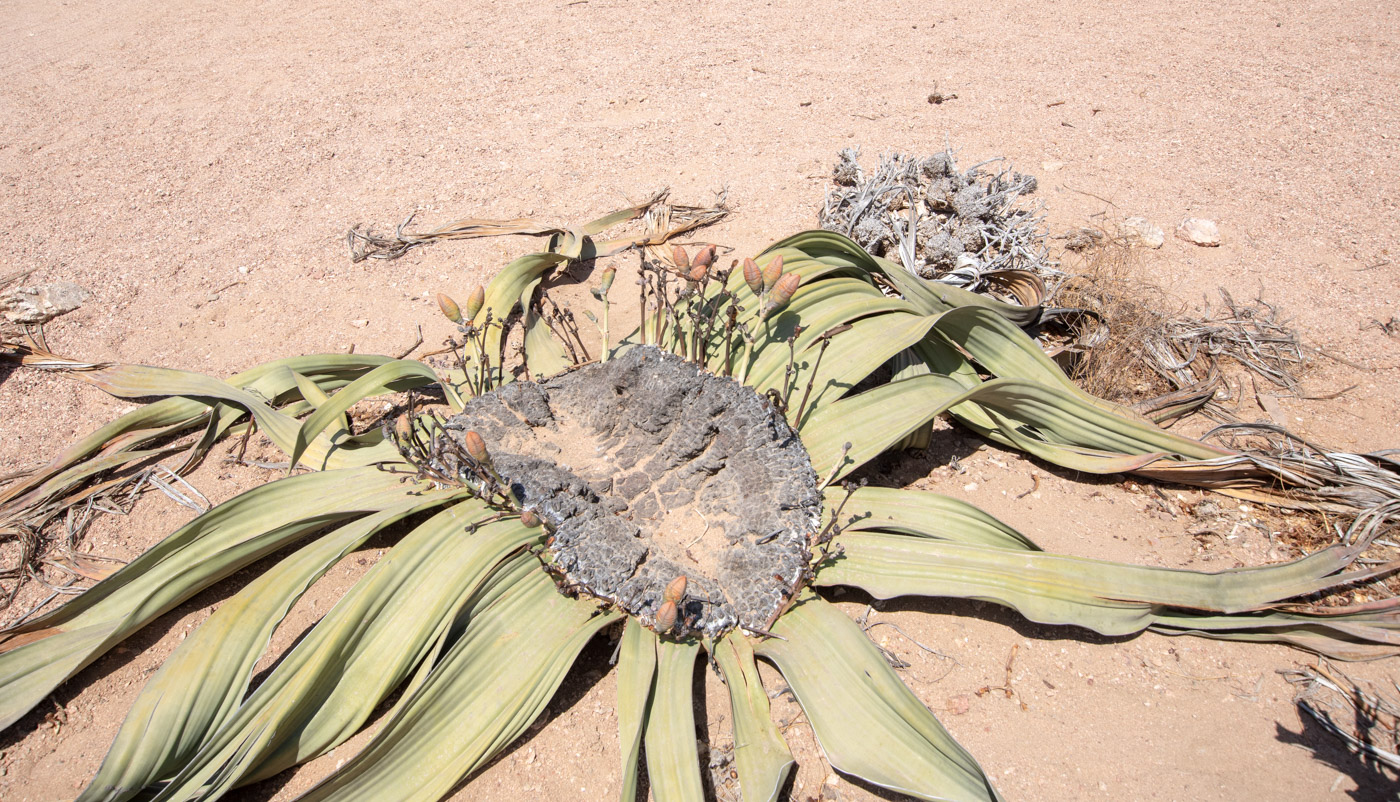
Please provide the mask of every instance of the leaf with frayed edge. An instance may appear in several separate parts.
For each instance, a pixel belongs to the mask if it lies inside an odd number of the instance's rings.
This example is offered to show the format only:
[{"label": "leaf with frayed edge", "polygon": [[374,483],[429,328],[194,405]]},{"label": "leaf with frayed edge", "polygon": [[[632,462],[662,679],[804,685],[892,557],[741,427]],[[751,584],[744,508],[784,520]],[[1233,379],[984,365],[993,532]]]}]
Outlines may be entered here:
[{"label": "leaf with frayed edge", "polygon": [[1153,623],[1164,609],[1235,613],[1269,607],[1287,599],[1321,591],[1367,577],[1369,572],[1340,573],[1356,555],[1355,548],[1331,547],[1291,563],[1210,574],[1184,570],[1147,567],[1045,553],[870,532],[846,533],[837,539],[845,551],[817,576],[818,586],[855,585],[880,599],[907,595],[980,599],[1010,606],[1032,621],[1048,624],[1075,624],[1109,636],[1136,633]]},{"label": "leaf with frayed edge", "polygon": [[600,629],[618,618],[614,613],[601,613],[594,602],[563,597],[532,555],[524,555],[501,570],[510,578],[493,586],[490,605],[474,605],[463,636],[450,648],[422,687],[401,703],[369,745],[339,771],[302,797],[306,802],[332,800],[435,802],[518,738],[546,707],[582,648]]},{"label": "leaf with frayed edge", "polygon": [[657,636],[636,619],[628,619],[623,633],[618,663],[617,692],[617,712],[622,763],[620,802],[635,802],[637,794],[639,761],[643,732],[655,679]]},{"label": "leaf with frayed edge", "polygon": [[699,652],[699,644],[693,641],[680,642],[657,640],[657,675],[645,733],[645,747],[648,775],[654,798],[668,802],[704,802],[693,708],[693,687],[695,663]]},{"label": "leaf with frayed edge", "polygon": [[735,760],[738,769],[743,802],[774,802],[794,766],[794,760],[783,738],[771,718],[769,699],[761,683],[751,646],[745,636],[736,631],[717,643],[714,654],[728,688],[732,716]]},{"label": "leaf with frayed edge", "polygon": [[0,729],[11,724],[62,682],[132,633],[212,583],[326,525],[393,506],[417,491],[390,474],[369,467],[289,477],[251,490],[204,513],[68,604],[5,634],[8,638],[0,643]]},{"label": "leaf with frayed edge", "polygon": [[859,627],[831,604],[809,592],[773,626],[779,637],[764,641],[756,647],[757,654],[775,663],[794,693],[832,767],[889,789],[925,800],[957,802],[986,802],[1000,798],[975,760],[949,734],[897,675]]}]

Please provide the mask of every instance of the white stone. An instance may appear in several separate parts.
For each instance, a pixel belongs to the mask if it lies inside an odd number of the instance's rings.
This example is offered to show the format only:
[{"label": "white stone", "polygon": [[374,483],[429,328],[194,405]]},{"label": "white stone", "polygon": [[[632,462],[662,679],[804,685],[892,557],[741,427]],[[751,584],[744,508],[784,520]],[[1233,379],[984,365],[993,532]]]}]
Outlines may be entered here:
[{"label": "white stone", "polygon": [[1217,247],[1222,243],[1217,225],[1214,221],[1202,218],[1187,218],[1182,221],[1177,230],[1177,237],[1202,247]]},{"label": "white stone", "polygon": [[34,325],[42,324],[59,316],[75,310],[91,297],[92,293],[82,286],[69,282],[57,282],[39,286],[20,286],[0,296],[0,311],[10,323]]},{"label": "white stone", "polygon": [[1152,249],[1158,249],[1163,246],[1165,239],[1163,230],[1145,218],[1136,216],[1125,219],[1122,225],[1123,233],[1130,243],[1140,245]]}]

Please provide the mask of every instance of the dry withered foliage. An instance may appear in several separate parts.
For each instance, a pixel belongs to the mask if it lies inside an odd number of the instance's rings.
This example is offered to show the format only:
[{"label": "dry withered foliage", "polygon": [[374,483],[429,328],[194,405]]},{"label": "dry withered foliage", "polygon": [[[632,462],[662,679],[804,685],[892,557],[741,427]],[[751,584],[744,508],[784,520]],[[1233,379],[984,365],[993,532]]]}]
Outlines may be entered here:
[{"label": "dry withered foliage", "polygon": [[1065,265],[1068,274],[1053,296],[1056,306],[1084,311],[1066,321],[1073,340],[1063,349],[1060,361],[1070,370],[1072,378],[1088,392],[1113,401],[1132,403],[1180,389],[1151,367],[1144,353],[1144,345],[1154,334],[1164,331],[1171,312],[1178,312],[1160,289],[1142,280],[1141,255],[1120,237],[1099,237],[1094,246],[1076,251],[1075,263]]},{"label": "dry withered foliage", "polygon": [[1300,337],[1277,308],[1261,298],[1242,304],[1221,287],[1216,301],[1206,299],[1204,312],[1192,313],[1145,278],[1140,253],[1126,237],[1104,231],[1091,246],[1078,251],[1079,264],[1068,264],[1067,278],[1057,286],[1052,302],[1070,310],[1061,316],[1069,337],[1062,349],[1062,360],[1074,379],[1091,394],[1134,406],[1140,412],[1162,423],[1197,410],[1222,423],[1240,419],[1220,402],[1241,400],[1260,381],[1291,394],[1300,394],[1298,380],[1305,361]]},{"label": "dry withered foliage", "polygon": [[1400,706],[1392,692],[1368,683],[1359,683],[1327,661],[1320,659],[1316,664],[1279,672],[1295,689],[1295,701],[1305,721],[1310,719],[1344,742],[1349,750],[1358,755],[1363,766],[1378,783],[1390,783],[1400,772]]}]

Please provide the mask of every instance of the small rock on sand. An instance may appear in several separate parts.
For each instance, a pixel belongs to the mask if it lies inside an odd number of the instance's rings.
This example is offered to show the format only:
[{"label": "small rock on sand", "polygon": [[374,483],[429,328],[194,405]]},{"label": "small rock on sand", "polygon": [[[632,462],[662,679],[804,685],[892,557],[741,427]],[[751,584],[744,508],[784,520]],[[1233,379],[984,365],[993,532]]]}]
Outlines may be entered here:
[{"label": "small rock on sand", "polygon": [[1136,244],[1152,249],[1160,249],[1164,243],[1165,236],[1162,229],[1143,217],[1130,217],[1125,219],[1122,225],[1124,235],[1130,243]]},{"label": "small rock on sand", "polygon": [[1216,223],[1211,220],[1200,218],[1187,218],[1182,221],[1177,230],[1177,237],[1202,247],[1218,247],[1221,243],[1220,234]]},{"label": "small rock on sand", "polygon": [[0,311],[10,323],[34,325],[42,324],[78,308],[93,294],[82,286],[69,282],[56,282],[47,285],[18,287],[0,296]]}]

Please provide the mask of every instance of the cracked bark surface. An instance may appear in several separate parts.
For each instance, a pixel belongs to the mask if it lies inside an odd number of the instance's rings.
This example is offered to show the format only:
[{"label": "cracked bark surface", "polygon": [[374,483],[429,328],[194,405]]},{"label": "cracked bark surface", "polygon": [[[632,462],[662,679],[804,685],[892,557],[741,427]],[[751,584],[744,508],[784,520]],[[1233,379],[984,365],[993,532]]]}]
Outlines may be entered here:
[{"label": "cracked bark surface", "polygon": [[607,362],[587,365],[539,383],[517,382],[472,400],[448,424],[449,432],[477,431],[490,446],[495,466],[527,508],[535,510],[555,531],[549,551],[554,567],[570,587],[611,601],[634,616],[653,624],[667,583],[684,574],[689,582],[676,630],[715,636],[736,626],[764,629],[796,590],[809,559],[809,542],[820,521],[821,498],[807,452],[784,419],[751,389],[653,347],[635,347]]}]

